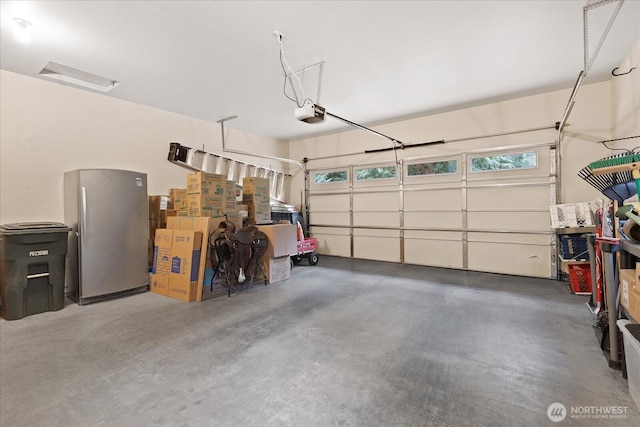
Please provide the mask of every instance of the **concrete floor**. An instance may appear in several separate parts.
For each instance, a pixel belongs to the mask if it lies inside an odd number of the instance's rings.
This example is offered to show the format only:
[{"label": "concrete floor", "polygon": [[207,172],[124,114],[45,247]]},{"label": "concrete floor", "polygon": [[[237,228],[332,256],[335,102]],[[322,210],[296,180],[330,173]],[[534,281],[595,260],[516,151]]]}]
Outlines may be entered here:
[{"label": "concrete floor", "polygon": [[[597,343],[584,297],[571,295],[562,282],[326,257],[317,266],[297,265],[289,281],[191,304],[147,293],[80,307],[70,302],[63,310],[30,316],[14,321],[0,320],[0,426],[28,426],[421,426],[639,426],[640,414],[619,371],[609,369]],[[625,406],[626,419],[567,419],[555,425],[547,416],[547,407],[557,401],[566,407]]]}]

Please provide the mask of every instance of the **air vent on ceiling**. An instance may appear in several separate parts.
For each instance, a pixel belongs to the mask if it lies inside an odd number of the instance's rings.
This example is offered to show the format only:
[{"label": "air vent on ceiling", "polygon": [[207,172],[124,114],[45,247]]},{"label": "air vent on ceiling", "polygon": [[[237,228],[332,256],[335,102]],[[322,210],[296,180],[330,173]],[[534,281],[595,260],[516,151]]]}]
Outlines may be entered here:
[{"label": "air vent on ceiling", "polygon": [[100,76],[60,64],[53,62],[49,62],[39,73],[40,76],[56,80],[78,86],[103,92],[108,92],[121,83],[119,81]]}]

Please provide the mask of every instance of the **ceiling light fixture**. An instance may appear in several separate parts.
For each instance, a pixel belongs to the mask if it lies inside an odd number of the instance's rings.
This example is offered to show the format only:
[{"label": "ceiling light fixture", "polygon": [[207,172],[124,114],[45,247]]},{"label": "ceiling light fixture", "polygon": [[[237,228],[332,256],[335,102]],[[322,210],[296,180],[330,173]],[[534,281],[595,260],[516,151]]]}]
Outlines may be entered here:
[{"label": "ceiling light fixture", "polygon": [[100,76],[57,63],[53,62],[49,62],[39,73],[40,76],[56,80],[73,85],[104,92],[108,92],[121,83],[116,80]]},{"label": "ceiling light fixture", "polygon": [[17,40],[23,43],[29,43],[32,38],[32,30],[33,30],[31,22],[21,18],[14,18],[14,34]]}]

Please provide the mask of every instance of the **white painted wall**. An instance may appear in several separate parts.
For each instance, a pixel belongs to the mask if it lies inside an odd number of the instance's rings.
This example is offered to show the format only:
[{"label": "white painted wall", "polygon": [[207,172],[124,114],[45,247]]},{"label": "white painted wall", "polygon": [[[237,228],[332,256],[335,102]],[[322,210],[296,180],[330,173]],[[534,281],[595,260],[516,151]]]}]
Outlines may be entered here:
[{"label": "white painted wall", "polygon": [[[622,73],[626,73],[635,67],[635,69],[629,73],[618,77],[612,77],[611,82],[613,104],[612,109],[613,116],[612,120],[614,127],[613,138],[623,138],[640,135],[640,39],[639,39],[628,56],[622,62],[616,71],[617,74]],[[640,139],[636,139],[630,140],[631,147],[640,146]],[[630,144],[620,142],[611,144],[612,147],[622,146],[626,147]]]},{"label": "white painted wall", "polygon": [[[103,168],[126,169],[147,173],[149,194],[167,194],[169,187],[185,187],[188,170],[167,161],[169,143],[175,141],[184,145],[223,155],[219,125],[86,91],[6,71],[0,69],[0,224],[22,221],[63,221],[63,172],[83,168]],[[227,122],[226,148],[280,157],[287,157],[287,144],[279,140],[232,129],[233,123]],[[226,156],[260,165],[286,170],[279,162],[234,154]],[[114,200],[113,209],[118,209],[118,201]]]}]

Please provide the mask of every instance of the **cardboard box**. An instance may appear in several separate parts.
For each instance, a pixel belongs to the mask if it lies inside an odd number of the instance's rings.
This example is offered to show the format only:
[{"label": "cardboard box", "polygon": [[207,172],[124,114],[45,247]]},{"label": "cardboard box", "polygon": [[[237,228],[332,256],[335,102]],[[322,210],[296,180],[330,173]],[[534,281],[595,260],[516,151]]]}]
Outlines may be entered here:
[{"label": "cardboard box", "polygon": [[236,183],[233,181],[226,180],[225,183],[225,198],[227,202],[231,202],[235,204],[237,197]]},{"label": "cardboard box", "polygon": [[240,217],[246,218],[248,217],[249,205],[245,203],[237,203],[236,208],[237,208],[237,212],[242,216]]},{"label": "cardboard box", "polygon": [[149,215],[149,220],[166,220],[166,210],[174,208],[173,202],[170,198],[170,196],[160,195],[153,195],[148,197]]},{"label": "cardboard box", "polygon": [[167,296],[187,302],[196,301],[196,296],[197,284],[203,236],[202,232],[191,230],[173,230],[173,236],[171,248],[171,264],[168,285],[168,289]]},{"label": "cardboard box", "polygon": [[242,198],[242,202],[248,204],[252,203],[257,205],[266,204],[270,204],[270,200],[269,193],[258,194],[254,193],[243,193]]},{"label": "cardboard box", "polygon": [[268,178],[250,177],[243,177],[243,193],[252,194],[264,194],[266,191],[267,197],[269,193],[270,182]]},{"label": "cardboard box", "polygon": [[155,234],[154,245],[154,258],[153,262],[152,273],[156,275],[163,275],[168,277],[170,273],[171,263],[171,251],[173,236],[173,230],[161,229],[157,229]]},{"label": "cardboard box", "polygon": [[291,276],[291,260],[289,256],[285,256],[276,258],[270,257],[264,257],[260,260],[267,276],[267,282],[270,284],[280,282],[289,279]]},{"label": "cardboard box", "polygon": [[269,204],[256,205],[252,203],[248,203],[248,214],[247,219],[253,220],[258,224],[264,224],[271,223],[271,208]]},{"label": "cardboard box", "polygon": [[221,216],[225,213],[221,208],[217,207],[203,207],[199,208],[197,207],[187,209],[187,216],[192,217],[217,217]]},{"label": "cardboard box", "polygon": [[185,188],[173,188],[171,189],[170,190],[170,196],[174,201],[175,203],[175,199],[182,199],[186,198],[187,194],[187,189]]},{"label": "cardboard box", "polygon": [[[185,217],[189,216],[189,212],[187,208],[185,208],[183,209],[177,210],[177,217]],[[186,202],[185,203],[186,205]]]},{"label": "cardboard box", "polygon": [[202,182],[223,182],[227,180],[227,175],[218,174],[203,172],[194,172],[187,175],[187,184]]},{"label": "cardboard box", "polygon": [[242,200],[246,203],[252,203],[258,207],[262,207],[266,205],[270,205],[270,199],[269,180],[265,178],[245,177],[243,180],[243,189]]},{"label": "cardboard box", "polygon": [[631,317],[636,321],[640,321],[640,282],[635,279],[637,269],[619,269],[620,293],[620,302],[623,307],[626,308]]},{"label": "cardboard box", "polygon": [[225,205],[225,201],[224,196],[218,195],[205,195],[195,194],[187,196],[188,204],[188,208],[205,207],[217,207],[221,208]]},{"label": "cardboard box", "polygon": [[268,257],[276,257],[289,256],[297,253],[297,225],[285,224],[276,224],[274,225],[259,225],[258,229],[267,235],[269,241],[269,245],[264,255]]},{"label": "cardboard box", "polygon": [[169,280],[169,276],[160,275],[152,274],[150,282],[150,291],[164,296],[168,295]]},{"label": "cardboard box", "polygon": [[174,205],[174,209],[179,210],[183,209],[187,209],[187,188],[182,189],[178,189],[174,188],[175,189],[170,189],[170,196],[172,200]]},{"label": "cardboard box", "polygon": [[189,184],[188,189],[188,195],[215,195],[224,196],[224,189],[222,183],[216,182],[203,181],[198,183]]},{"label": "cardboard box", "polygon": [[165,221],[157,220],[152,220],[150,219],[148,223],[149,223],[149,235],[152,240],[155,239],[155,234],[156,230],[162,228],[166,228],[166,219]]},{"label": "cardboard box", "polygon": [[225,219],[224,217],[170,217],[167,222],[167,228],[177,230],[194,230],[202,232],[203,236],[200,256],[200,260],[196,293],[196,301],[201,301],[203,284],[206,280],[208,284],[213,274],[213,270],[209,262],[209,256],[207,250],[209,237],[219,226]]},{"label": "cardboard box", "polygon": [[187,175],[187,195],[217,195],[224,198],[225,192],[225,187],[226,175],[212,174],[201,172],[197,172]]}]

